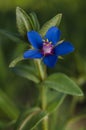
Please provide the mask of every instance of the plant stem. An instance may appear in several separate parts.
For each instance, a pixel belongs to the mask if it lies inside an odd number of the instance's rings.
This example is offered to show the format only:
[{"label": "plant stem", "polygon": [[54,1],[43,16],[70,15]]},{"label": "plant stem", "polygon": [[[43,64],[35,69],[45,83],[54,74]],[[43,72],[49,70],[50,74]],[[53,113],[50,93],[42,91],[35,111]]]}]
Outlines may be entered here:
[{"label": "plant stem", "polygon": [[[45,86],[40,86],[39,90],[40,88],[40,92],[41,104],[41,106],[42,110],[46,110],[47,101],[46,96],[46,91],[47,91]],[[39,72],[40,77],[42,81],[46,78],[46,73],[45,68],[42,67],[41,62],[40,60],[36,60],[37,67]],[[47,116],[43,119],[42,124],[42,126],[43,130],[48,130],[48,116]]]},{"label": "plant stem", "polygon": [[[42,110],[46,110],[47,101],[46,100],[46,91],[47,91],[45,87],[46,86],[41,86],[41,104]],[[48,130],[48,116],[46,116],[43,120],[42,125],[43,125],[42,129],[43,127],[43,130]]]},{"label": "plant stem", "polygon": [[46,78],[46,68],[42,66],[41,61],[39,60],[35,60],[36,65],[38,72],[39,70],[39,75],[42,81]]}]

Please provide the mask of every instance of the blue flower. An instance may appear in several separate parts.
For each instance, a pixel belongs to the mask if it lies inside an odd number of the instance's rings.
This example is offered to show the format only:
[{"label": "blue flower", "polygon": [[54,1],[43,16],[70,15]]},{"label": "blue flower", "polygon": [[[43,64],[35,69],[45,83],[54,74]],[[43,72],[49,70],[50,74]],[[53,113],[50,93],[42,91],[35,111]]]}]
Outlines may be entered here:
[{"label": "blue flower", "polygon": [[74,47],[73,46],[70,42],[64,41],[60,41],[59,42],[61,33],[60,30],[56,27],[54,26],[50,28],[47,32],[44,38],[42,38],[38,32],[34,31],[27,32],[27,36],[29,41],[33,47],[34,48],[24,52],[24,55],[23,55],[25,59],[29,58],[42,59],[44,63],[45,64],[49,67],[54,67],[54,66],[58,60],[58,57],[61,56],[62,56],[69,53],[74,51]]}]

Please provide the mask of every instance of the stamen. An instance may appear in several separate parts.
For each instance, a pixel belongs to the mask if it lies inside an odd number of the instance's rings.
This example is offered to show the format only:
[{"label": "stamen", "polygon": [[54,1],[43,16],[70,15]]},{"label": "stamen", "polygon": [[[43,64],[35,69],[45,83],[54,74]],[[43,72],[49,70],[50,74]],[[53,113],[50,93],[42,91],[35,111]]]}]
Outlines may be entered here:
[{"label": "stamen", "polygon": [[64,42],[64,40],[61,40],[57,43],[60,44]]},{"label": "stamen", "polygon": [[52,42],[48,42],[51,44],[52,44]]},{"label": "stamen", "polygon": [[42,39],[43,42],[46,42],[44,41],[46,40]]},{"label": "stamen", "polygon": [[58,56],[59,59],[63,59],[63,57],[62,56]]},{"label": "stamen", "polygon": [[47,42],[49,42],[47,38],[46,41]]}]

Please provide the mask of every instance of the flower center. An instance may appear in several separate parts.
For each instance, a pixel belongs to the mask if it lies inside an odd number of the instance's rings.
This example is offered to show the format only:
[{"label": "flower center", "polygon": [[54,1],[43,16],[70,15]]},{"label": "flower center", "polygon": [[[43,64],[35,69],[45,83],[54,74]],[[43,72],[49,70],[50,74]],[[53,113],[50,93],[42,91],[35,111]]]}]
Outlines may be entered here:
[{"label": "flower center", "polygon": [[43,40],[43,44],[42,51],[43,55],[46,55],[53,54],[53,47],[54,47],[51,42],[50,42],[47,40]]}]

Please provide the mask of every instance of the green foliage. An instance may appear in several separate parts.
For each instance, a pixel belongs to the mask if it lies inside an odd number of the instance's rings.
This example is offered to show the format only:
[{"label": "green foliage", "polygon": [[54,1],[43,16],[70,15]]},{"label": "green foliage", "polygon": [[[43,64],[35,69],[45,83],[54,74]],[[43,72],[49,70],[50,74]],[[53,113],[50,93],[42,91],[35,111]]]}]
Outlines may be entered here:
[{"label": "green foliage", "polygon": [[24,59],[22,55],[18,57],[11,62],[9,66],[10,68],[15,67],[18,62],[23,60]]},{"label": "green foliage", "polygon": [[[61,93],[56,93],[56,97],[48,103],[46,110],[47,110],[49,114],[53,112],[58,109],[63,102],[65,97],[67,96]],[[52,98],[54,94],[53,92],[51,96],[52,97],[47,97],[50,98]]]},{"label": "green foliage", "polygon": [[28,31],[33,30],[39,30],[40,25],[39,24],[37,17],[35,13],[31,13],[28,15],[24,10],[19,7],[17,7],[16,10],[16,16],[17,26],[19,31],[22,36],[26,37]]},{"label": "green foliage", "polygon": [[34,81],[32,82],[39,83],[40,81],[40,80],[36,72],[35,74],[35,70],[36,71],[34,67],[27,66],[25,65],[21,65],[23,66],[16,67],[15,72],[19,75],[23,77],[28,79],[29,80]]},{"label": "green foliage", "polygon": [[42,36],[45,36],[46,33],[50,27],[55,26],[59,26],[60,22],[61,22],[62,14],[57,14],[57,15],[45,23],[42,27],[39,32]]},{"label": "green foliage", "polygon": [[39,31],[40,27],[40,25],[37,17],[35,13],[36,12],[31,12],[29,15],[33,23],[34,28],[33,29],[37,31]]},{"label": "green foliage", "polygon": [[39,109],[41,108],[34,108],[33,110],[33,108],[29,110],[24,112],[20,117],[17,122],[16,125],[16,126],[15,130],[28,130],[26,129],[33,130],[35,127],[36,129],[36,127],[43,119],[47,114],[45,111],[41,110]]},{"label": "green foliage", "polygon": [[44,111],[39,108],[32,108],[23,112],[24,113],[20,114],[20,116],[16,123],[16,128],[14,129],[19,130],[28,130],[26,129],[32,130],[37,127],[37,126],[45,117],[49,115],[57,109],[62,103],[65,97],[66,96],[60,93],[58,93],[58,96],[53,100],[49,103],[45,111]]},{"label": "green foliage", "polygon": [[44,81],[43,85],[49,88],[51,88],[57,91],[62,92],[68,94],[80,96],[83,96],[83,94],[81,90],[77,85],[78,84],[74,84],[76,83],[74,82],[68,77],[64,74],[60,73],[56,73],[51,75]]},{"label": "green foliage", "polygon": [[21,35],[26,36],[27,31],[30,31],[32,28],[32,23],[31,22],[33,21],[31,21],[29,16],[28,16],[24,10],[19,7],[17,7],[16,10],[16,14],[17,26],[19,31]]}]

